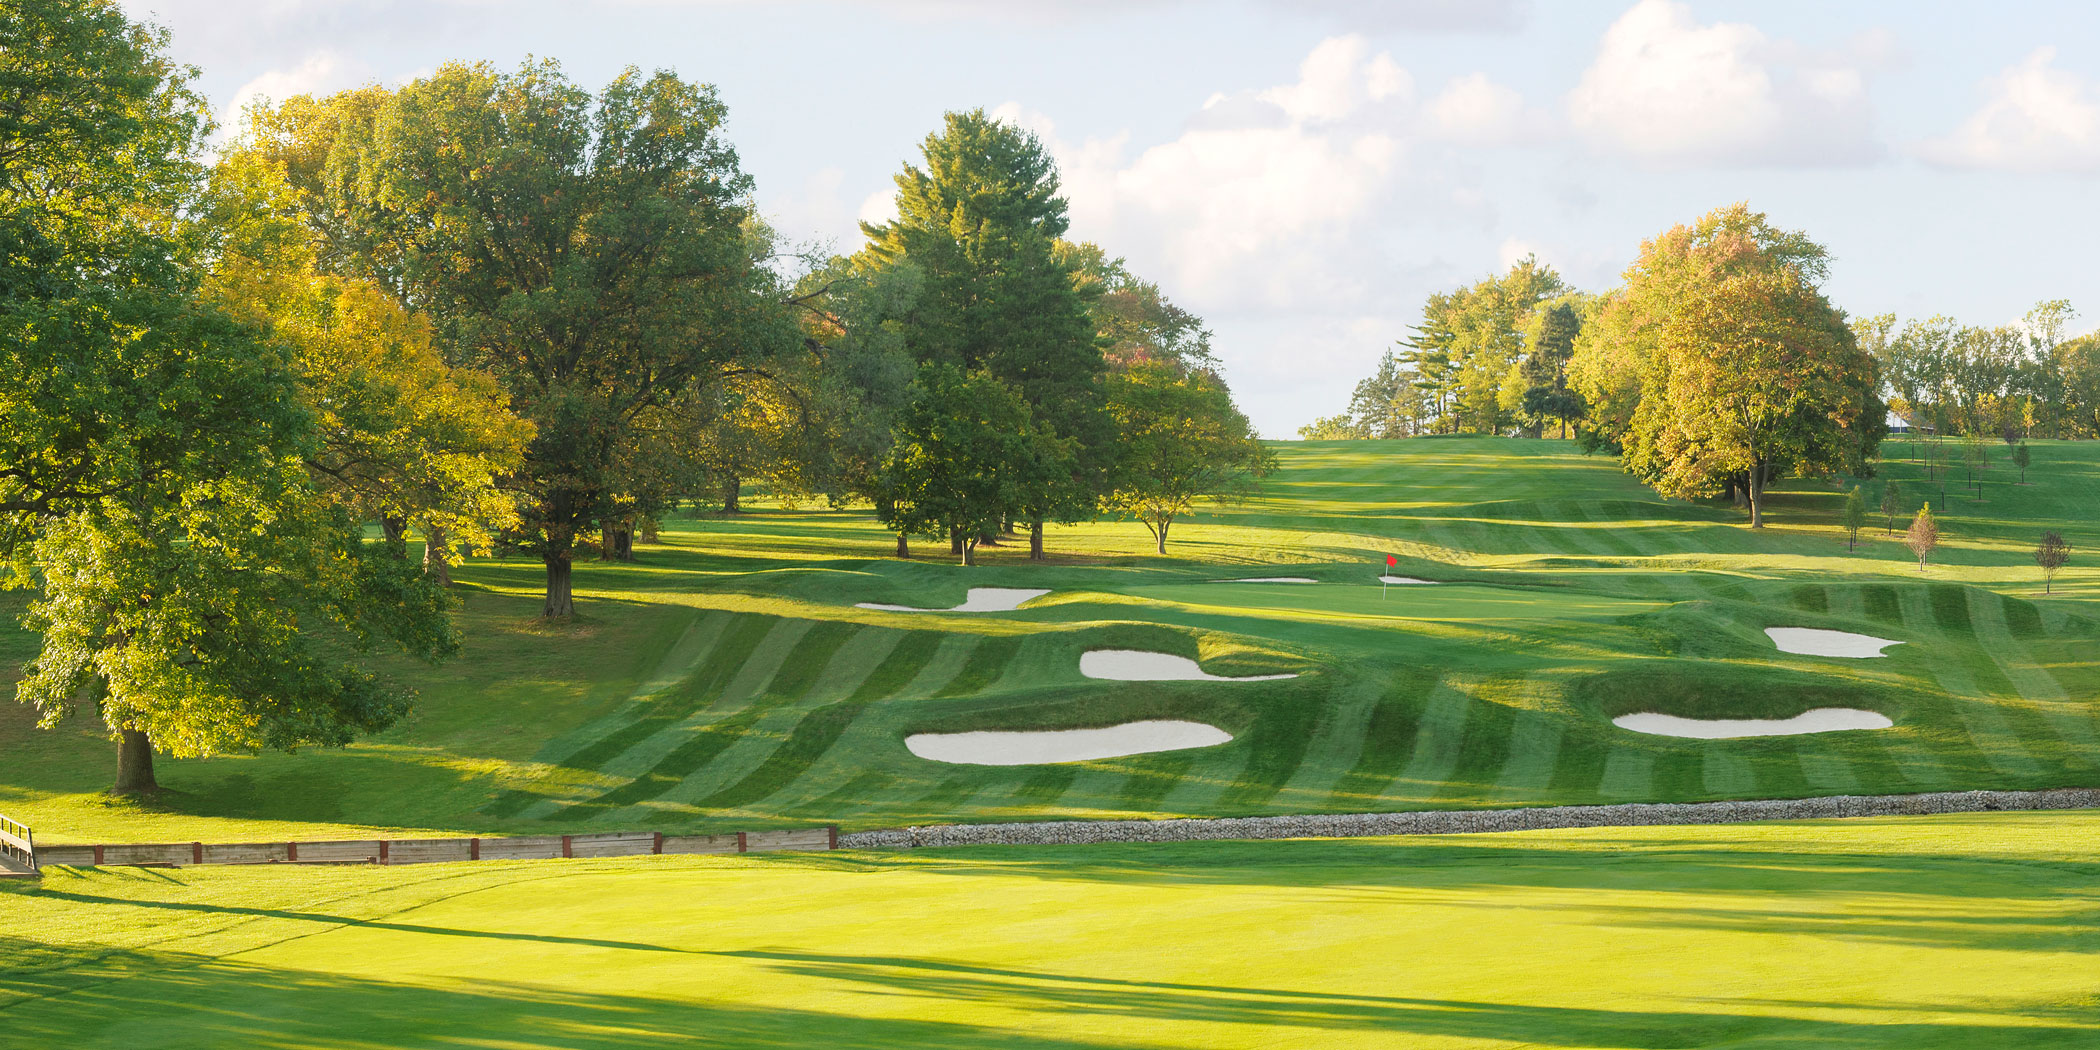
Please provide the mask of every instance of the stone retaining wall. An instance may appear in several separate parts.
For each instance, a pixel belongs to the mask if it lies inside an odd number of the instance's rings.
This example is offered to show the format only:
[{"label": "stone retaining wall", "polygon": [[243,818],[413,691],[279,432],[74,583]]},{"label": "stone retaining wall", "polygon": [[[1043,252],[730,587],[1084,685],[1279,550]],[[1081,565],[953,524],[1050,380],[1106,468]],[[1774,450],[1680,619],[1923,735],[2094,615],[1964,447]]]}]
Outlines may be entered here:
[{"label": "stone retaining wall", "polygon": [[840,834],[837,848],[896,849],[975,845],[1014,845],[1378,836],[1499,832],[1563,828],[1713,824],[1784,820],[1980,812],[2100,808],[2100,789],[2055,789],[2040,791],[1974,791],[1882,796],[1834,796],[1809,799],[1608,805],[1327,815],[946,825],[874,830]]}]

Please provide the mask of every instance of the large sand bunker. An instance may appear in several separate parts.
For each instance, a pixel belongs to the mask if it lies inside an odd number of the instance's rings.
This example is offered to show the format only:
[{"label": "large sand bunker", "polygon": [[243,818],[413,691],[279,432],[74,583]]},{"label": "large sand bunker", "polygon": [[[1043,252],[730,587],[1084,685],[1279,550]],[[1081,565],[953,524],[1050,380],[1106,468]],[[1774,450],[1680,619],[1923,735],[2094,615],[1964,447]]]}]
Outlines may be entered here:
[{"label": "large sand bunker", "polygon": [[1207,724],[1175,720],[1144,720],[1104,728],[1048,731],[981,731],[947,734],[916,734],[906,737],[905,744],[915,756],[941,762],[998,766],[1076,762],[1217,745],[1233,740],[1229,733]]},{"label": "large sand bunker", "polygon": [[1382,583],[1398,585],[1431,585],[1437,582],[1417,578],[1389,575],[1383,575],[1378,578]]},{"label": "large sand bunker", "polygon": [[1847,658],[1874,658],[1884,656],[1883,648],[1903,642],[1843,631],[1806,628],[1783,627],[1764,630],[1780,651],[1795,654]]},{"label": "large sand bunker", "polygon": [[1049,589],[1031,589],[984,587],[968,588],[966,600],[963,604],[947,609],[934,609],[875,603],[858,603],[856,607],[870,610],[909,612],[976,612],[1013,611],[1026,601],[1050,593]]},{"label": "large sand bunker", "polygon": [[1853,730],[1890,728],[1894,724],[1890,718],[1876,712],[1849,708],[1816,708],[1784,720],[1716,720],[1694,719],[1652,712],[1626,714],[1612,720],[1615,725],[1628,730],[1655,735],[1703,739],[1725,739],[1742,737],[1792,735]]},{"label": "large sand bunker", "polygon": [[1121,681],[1154,681],[1191,680],[1241,682],[1269,681],[1296,678],[1296,673],[1239,677],[1218,676],[1205,673],[1194,660],[1170,654],[1130,650],[1094,650],[1083,653],[1080,659],[1080,672],[1091,678]]},{"label": "large sand bunker", "polygon": [[1319,582],[1315,579],[1304,577],[1261,577],[1259,578],[1219,579],[1210,582],[1241,583],[1268,583],[1309,584]]}]

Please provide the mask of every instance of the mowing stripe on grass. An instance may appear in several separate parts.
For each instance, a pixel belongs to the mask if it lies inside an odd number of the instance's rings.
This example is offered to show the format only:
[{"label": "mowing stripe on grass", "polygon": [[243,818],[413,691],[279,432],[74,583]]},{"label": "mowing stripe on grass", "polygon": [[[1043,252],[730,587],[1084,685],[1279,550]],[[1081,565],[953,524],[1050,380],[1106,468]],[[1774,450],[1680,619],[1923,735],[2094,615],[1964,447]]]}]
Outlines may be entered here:
[{"label": "mowing stripe on grass", "polygon": [[1629,747],[1621,747],[1613,749],[1607,758],[1597,792],[1600,797],[1608,799],[1627,799],[1647,796],[1650,791],[1651,773],[1655,760],[1654,754]]},{"label": "mowing stripe on grass", "polygon": [[692,711],[712,701],[721,683],[733,676],[777,623],[773,617],[738,616],[723,630],[700,670],[668,695],[645,716],[567,755],[558,764],[570,768],[596,771],[637,744],[683,719]]},{"label": "mowing stripe on grass", "polygon": [[1747,797],[1758,792],[1759,782],[1752,764],[1747,758],[1722,744],[1711,749],[1702,757],[1701,784],[1707,795],[1726,797]]},{"label": "mowing stripe on grass", "polygon": [[1473,700],[1447,679],[1439,679],[1422,708],[1409,761],[1399,775],[1380,793],[1384,796],[1425,802],[1437,796],[1457,765],[1467,717]]},{"label": "mowing stripe on grass", "polygon": [[982,636],[974,634],[949,634],[940,636],[940,644],[904,687],[892,695],[899,698],[924,698],[933,696],[959,674],[972,653],[982,641]]},{"label": "mowing stripe on grass", "polygon": [[1307,752],[1323,705],[1308,695],[1329,683],[1325,675],[1300,680],[1293,692],[1302,697],[1298,703],[1268,703],[1258,710],[1255,722],[1248,732],[1249,760],[1236,782],[1219,796],[1219,804],[1231,808],[1249,808],[1271,801],[1297,771]]},{"label": "mowing stripe on grass", "polygon": [[1134,766],[1114,793],[1118,805],[1131,812],[1144,813],[1157,812],[1161,802],[1175,786],[1182,781],[1196,761],[1196,754],[1191,750],[1141,756],[1145,761],[1129,763]]},{"label": "mowing stripe on grass", "polygon": [[[1075,764],[1047,765],[1033,770],[1018,784],[1012,789],[1011,795],[1016,805],[1033,804],[1046,806],[1057,801],[1072,785],[1080,767]],[[1175,785],[1171,782],[1166,786],[1170,790]]]},{"label": "mowing stripe on grass", "polygon": [[1856,792],[1860,784],[1851,764],[1840,752],[1839,744],[1813,734],[1799,736],[1795,753],[1805,781],[1814,789],[1825,794],[1848,794]]},{"label": "mowing stripe on grass", "polygon": [[715,714],[731,714],[740,710],[786,668],[788,678],[797,678],[806,673],[812,678],[819,667],[789,666],[788,662],[805,637],[817,625],[814,621],[798,619],[777,620],[765,639],[750,655],[743,667],[708,710]]},{"label": "mowing stripe on grass", "polygon": [[1003,674],[1007,666],[1020,651],[1022,637],[1017,635],[982,638],[960,671],[932,697],[941,698],[975,696],[982,693]]},{"label": "mowing stripe on grass", "polygon": [[1511,693],[1521,685],[1522,678],[1515,676],[1494,676],[1475,682],[1469,691],[1472,698],[1458,749],[1457,764],[1435,796],[1439,801],[1484,800],[1491,795],[1493,782],[1510,759],[1511,731],[1517,711],[1507,701]]},{"label": "mowing stripe on grass", "polygon": [[2100,759],[2100,736],[2095,733],[2090,704],[2075,704],[2059,681],[2016,640],[2004,617],[2007,605],[1990,592],[1974,591],[1971,595],[1971,616],[1982,648],[2001,674],[2026,702],[2024,706],[2040,718],[2069,749],[2065,757],[2073,764],[2090,767],[2093,759]]},{"label": "mowing stripe on grass", "polygon": [[1429,691],[1437,680],[1437,669],[1423,664],[1410,664],[1397,670],[1368,715],[1362,745],[1355,763],[1330,792],[1329,806],[1342,806],[1379,799],[1388,785],[1394,780],[1414,750],[1416,729]]},{"label": "mowing stripe on grass", "polygon": [[1536,678],[1523,682],[1516,690],[1523,704],[1517,711],[1510,737],[1508,756],[1492,789],[1492,797],[1499,801],[1525,801],[1539,799],[1551,780],[1561,747],[1565,715],[1545,708],[1549,692],[1548,684]]},{"label": "mowing stripe on grass", "polygon": [[734,783],[693,803],[698,807],[711,810],[738,807],[762,800],[790,785],[830,749],[860,712],[863,705],[841,700],[821,707],[801,718],[785,741],[756,768]]},{"label": "mowing stripe on grass", "polygon": [[916,631],[905,634],[848,697],[852,702],[861,703],[888,698],[901,690],[932,661],[933,655],[941,646],[946,636],[937,633]]},{"label": "mowing stripe on grass", "polygon": [[1349,681],[1334,690],[1319,707],[1320,713],[1308,751],[1309,760],[1303,762],[1278,795],[1282,804],[1296,806],[1318,806],[1330,798],[1336,784],[1354,767],[1367,738],[1367,726],[1384,683],[1376,678],[1366,677]]}]

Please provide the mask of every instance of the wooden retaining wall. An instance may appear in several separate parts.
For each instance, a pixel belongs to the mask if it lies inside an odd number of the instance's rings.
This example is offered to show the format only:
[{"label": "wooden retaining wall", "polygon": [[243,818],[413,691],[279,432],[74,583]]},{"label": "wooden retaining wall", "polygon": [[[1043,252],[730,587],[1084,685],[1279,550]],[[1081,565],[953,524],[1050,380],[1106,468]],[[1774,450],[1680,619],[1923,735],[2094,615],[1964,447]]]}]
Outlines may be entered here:
[{"label": "wooden retaining wall", "polygon": [[701,835],[669,835],[659,832],[619,832],[490,838],[392,839],[217,844],[200,842],[136,844],[46,845],[35,848],[38,866],[140,866],[173,867],[212,864],[404,864],[490,860],[516,860],[826,850],[837,848],[838,830],[834,825],[819,828]]}]

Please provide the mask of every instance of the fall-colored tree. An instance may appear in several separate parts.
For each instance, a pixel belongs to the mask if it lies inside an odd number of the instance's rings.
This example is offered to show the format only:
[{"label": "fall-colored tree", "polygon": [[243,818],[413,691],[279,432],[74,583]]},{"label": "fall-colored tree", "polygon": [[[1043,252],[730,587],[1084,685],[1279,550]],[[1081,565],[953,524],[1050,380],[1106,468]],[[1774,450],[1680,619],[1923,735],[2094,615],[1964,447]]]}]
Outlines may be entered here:
[{"label": "fall-colored tree", "polygon": [[1111,375],[1109,382],[1110,409],[1124,447],[1108,507],[1143,522],[1154,537],[1157,552],[1164,555],[1171,525],[1199,502],[1226,502],[1249,495],[1273,466],[1273,457],[1255,437],[1249,421],[1238,411],[1223,383],[1209,369],[1183,370],[1168,364],[1147,362]]},{"label": "fall-colored tree", "polygon": [[1939,544],[1940,536],[1939,528],[1928,503],[1922,506],[1909,528],[1905,542],[1907,547],[1917,556],[1920,573],[1925,571],[1927,558]]},{"label": "fall-colored tree", "polygon": [[2053,578],[2068,560],[2072,550],[2060,533],[2052,530],[2043,532],[2034,554],[2034,559],[2045,575],[2045,594],[2053,593]]}]

